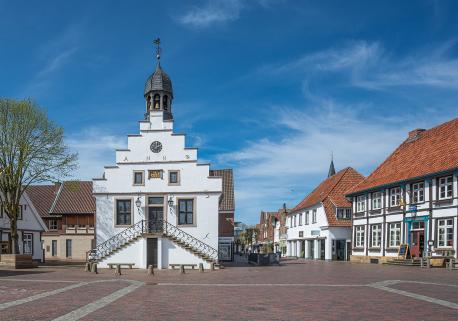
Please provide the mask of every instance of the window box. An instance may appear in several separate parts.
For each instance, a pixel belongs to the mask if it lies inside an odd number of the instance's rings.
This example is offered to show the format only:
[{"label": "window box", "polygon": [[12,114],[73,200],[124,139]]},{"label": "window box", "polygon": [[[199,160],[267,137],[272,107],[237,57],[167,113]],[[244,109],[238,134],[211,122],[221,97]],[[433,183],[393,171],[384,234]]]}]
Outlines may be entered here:
[{"label": "window box", "polygon": [[380,251],[381,249],[381,247],[371,247],[367,249],[370,251]]},{"label": "window box", "polygon": [[393,207],[389,207],[388,210],[391,211],[397,211],[401,210],[401,206],[391,206]]},{"label": "window box", "polygon": [[376,209],[378,210],[371,210],[370,213],[371,215],[375,215],[380,214],[382,213],[381,209]]}]

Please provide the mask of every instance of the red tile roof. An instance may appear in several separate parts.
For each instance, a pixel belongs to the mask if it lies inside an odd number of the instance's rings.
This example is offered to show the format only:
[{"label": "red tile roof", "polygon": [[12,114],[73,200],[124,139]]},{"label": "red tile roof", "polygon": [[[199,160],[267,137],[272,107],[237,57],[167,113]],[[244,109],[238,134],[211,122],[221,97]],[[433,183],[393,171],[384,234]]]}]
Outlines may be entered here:
[{"label": "red tile roof", "polygon": [[210,176],[215,177],[222,177],[222,196],[220,200],[219,209],[221,211],[234,211],[235,209],[234,187],[233,178],[233,173],[232,169],[220,169],[218,170],[210,170]]},{"label": "red tile roof", "polygon": [[296,212],[307,207],[313,206],[319,203],[323,203],[328,221],[329,226],[351,226],[351,220],[337,220],[335,210],[336,207],[351,207],[351,203],[345,198],[345,194],[348,189],[362,181],[364,177],[351,167],[347,167],[325,180],[301,201],[297,206],[293,208],[292,212]]},{"label": "red tile roof", "polygon": [[41,217],[50,217],[49,212],[54,201],[60,186],[60,184],[53,185],[34,185],[27,187],[26,192],[27,195],[30,199],[33,205],[38,212]]},{"label": "red tile roof", "polygon": [[399,182],[436,173],[458,169],[458,117],[450,121],[433,128],[425,131],[415,130],[409,133],[409,137],[376,169],[363,181],[348,192],[346,192],[352,195],[376,188],[383,185],[393,184]]},{"label": "red tile roof", "polygon": [[96,208],[95,199],[92,194],[92,181],[67,181],[62,184],[57,197],[57,199],[51,210],[51,214],[95,214]]}]

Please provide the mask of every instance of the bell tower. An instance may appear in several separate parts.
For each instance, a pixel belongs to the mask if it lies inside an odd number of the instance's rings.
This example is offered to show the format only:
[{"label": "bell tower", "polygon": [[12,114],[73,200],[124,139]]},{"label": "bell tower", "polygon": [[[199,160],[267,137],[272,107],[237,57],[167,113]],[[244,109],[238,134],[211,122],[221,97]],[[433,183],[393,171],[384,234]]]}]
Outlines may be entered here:
[{"label": "bell tower", "polygon": [[158,38],[153,42],[156,46],[156,56],[157,60],[156,69],[153,74],[148,77],[145,86],[144,95],[146,102],[146,108],[145,119],[149,118],[149,113],[153,112],[162,111],[163,113],[164,120],[173,120],[172,110],[173,92],[172,83],[168,75],[162,70],[160,62],[161,54],[160,39]]}]

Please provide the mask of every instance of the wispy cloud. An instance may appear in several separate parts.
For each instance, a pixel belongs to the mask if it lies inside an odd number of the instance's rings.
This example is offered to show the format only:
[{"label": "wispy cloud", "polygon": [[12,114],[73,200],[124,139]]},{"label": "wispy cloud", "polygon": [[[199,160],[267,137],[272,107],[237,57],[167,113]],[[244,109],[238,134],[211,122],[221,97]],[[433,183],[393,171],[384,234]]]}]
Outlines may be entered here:
[{"label": "wispy cloud", "polygon": [[83,129],[79,132],[72,134],[67,137],[66,142],[72,150],[78,152],[78,159],[79,167],[78,171],[74,173],[74,177],[81,179],[91,179],[95,177],[101,177],[104,170],[104,166],[110,165],[114,165],[115,161],[115,149],[120,148],[125,148],[127,145],[127,141],[126,137],[112,134],[100,128],[91,127]]},{"label": "wispy cloud", "polygon": [[201,6],[195,6],[193,7],[178,19],[182,24],[197,27],[207,27],[212,24],[225,22],[237,19],[243,6],[243,1],[239,0],[212,0]]},{"label": "wispy cloud", "polygon": [[84,23],[76,24],[70,26],[53,39],[46,43],[40,48],[39,48],[37,57],[41,66],[40,68],[31,79],[30,83],[26,86],[24,91],[26,96],[38,96],[42,93],[47,91],[44,90],[53,82],[55,76],[70,62],[73,55],[78,51],[80,39],[83,33]]},{"label": "wispy cloud", "polygon": [[333,152],[337,170],[350,166],[366,175],[388,156],[391,151],[405,139],[412,126],[428,128],[450,117],[446,112],[439,117],[419,118],[413,115],[408,123],[403,119],[369,116],[372,106],[364,105],[344,105],[328,99],[323,99],[318,105],[310,106],[301,109],[284,107],[272,112],[271,118],[264,120],[276,129],[280,129],[286,133],[281,139],[263,138],[249,142],[242,149],[218,155],[218,161],[236,169],[236,197],[239,217],[247,221],[254,221],[260,210],[274,209],[279,208],[284,201],[293,206],[326,177],[332,151]]},{"label": "wispy cloud", "polygon": [[267,9],[284,0],[254,0],[250,1],[238,0],[208,0],[200,6],[194,6],[189,9],[177,19],[181,24],[197,28],[205,28],[215,24],[225,23],[239,19],[242,11],[248,8],[252,5]]},{"label": "wispy cloud", "polygon": [[458,58],[449,56],[449,52],[457,45],[454,39],[437,48],[420,51],[414,54],[399,57],[388,51],[378,42],[369,42],[361,41],[349,43],[343,47],[330,49],[306,55],[286,63],[262,66],[256,73],[285,74],[302,73],[308,82],[313,80],[313,76],[326,74],[331,75],[338,73],[345,75],[345,85],[375,90],[393,89],[395,87],[418,86],[428,86],[438,88],[458,89]]}]

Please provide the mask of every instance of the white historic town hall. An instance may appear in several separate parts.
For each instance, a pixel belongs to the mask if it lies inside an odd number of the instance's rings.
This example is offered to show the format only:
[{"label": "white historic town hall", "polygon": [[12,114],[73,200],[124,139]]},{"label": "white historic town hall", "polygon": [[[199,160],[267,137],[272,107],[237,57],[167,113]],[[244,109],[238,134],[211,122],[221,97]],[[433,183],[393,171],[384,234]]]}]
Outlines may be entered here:
[{"label": "white historic town hall", "polygon": [[144,120],[139,122],[139,134],[129,135],[127,149],[116,149],[116,165],[106,166],[102,178],[93,178],[93,190],[96,201],[96,248],[89,253],[89,259],[102,267],[107,267],[111,263],[123,264],[128,263],[137,268],[145,268],[151,265],[160,269],[171,267],[175,264],[203,264],[206,269],[218,260],[218,213],[223,191],[223,177],[213,175],[220,171],[210,171],[210,164],[198,164],[196,148],[185,147],[185,135],[174,133],[173,104],[174,97],[171,80],[161,67],[158,47],[157,64],[156,69],[146,82],[144,93],[146,111]]}]

